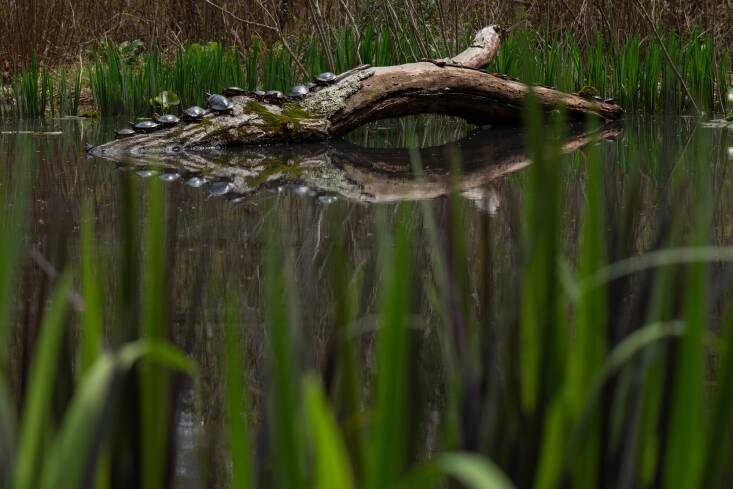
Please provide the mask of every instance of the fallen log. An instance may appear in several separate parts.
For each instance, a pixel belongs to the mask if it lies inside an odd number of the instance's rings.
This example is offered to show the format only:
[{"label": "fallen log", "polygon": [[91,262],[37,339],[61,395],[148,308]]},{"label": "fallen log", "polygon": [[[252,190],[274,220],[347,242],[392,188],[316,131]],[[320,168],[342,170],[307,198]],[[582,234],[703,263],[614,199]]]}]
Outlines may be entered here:
[{"label": "fallen log", "polygon": [[605,120],[619,119],[623,113],[622,108],[611,101],[606,102],[539,86],[534,87],[480,70],[494,58],[500,46],[499,29],[490,25],[478,32],[468,49],[451,58],[384,67],[361,66],[339,75],[331,84],[315,88],[301,98],[276,99],[252,93],[232,97],[233,109],[227,114],[209,113],[202,122],[182,124],[175,127],[108,142],[91,150],[97,156],[108,156],[116,154],[175,153],[216,148],[224,146],[319,141],[337,138],[370,121],[415,114],[434,113],[461,117],[477,124],[514,125],[521,123],[521,110],[524,99],[529,90],[534,90],[541,105],[547,110],[563,106],[571,119],[578,119],[593,115]]}]

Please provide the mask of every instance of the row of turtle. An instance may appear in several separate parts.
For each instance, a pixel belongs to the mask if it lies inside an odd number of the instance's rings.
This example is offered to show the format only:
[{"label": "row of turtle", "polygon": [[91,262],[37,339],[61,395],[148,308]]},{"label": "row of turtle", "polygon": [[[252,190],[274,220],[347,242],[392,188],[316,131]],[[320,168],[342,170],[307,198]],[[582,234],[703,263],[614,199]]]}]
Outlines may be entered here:
[{"label": "row of turtle", "polygon": [[155,131],[159,129],[172,127],[177,125],[182,120],[190,122],[201,122],[206,114],[212,113],[217,114],[231,113],[235,105],[225,96],[218,94],[209,94],[207,101],[208,110],[197,106],[193,106],[184,110],[181,118],[172,114],[166,114],[158,116],[154,119],[148,119],[140,121],[136,123],[131,123],[132,128],[124,128],[117,131],[116,134],[118,138],[129,137],[137,133],[147,133]]},{"label": "row of turtle", "polygon": [[[195,105],[184,110],[181,118],[171,114],[160,115],[153,119],[147,119],[131,124],[132,128],[124,128],[117,131],[115,135],[119,138],[129,137],[139,133],[148,133],[161,129],[175,126],[182,120],[190,122],[201,122],[208,113],[220,114],[231,113],[234,105],[226,96],[237,96],[249,94],[246,90],[238,87],[230,87],[224,90],[224,95],[216,94],[209,94],[207,101],[207,110]],[[337,77],[333,72],[325,72],[318,75],[313,82],[303,85],[296,85],[292,87],[288,95],[289,98],[298,99],[303,97],[316,87],[327,85],[334,82]],[[277,101],[286,98],[284,94],[278,90],[264,91],[258,91],[251,92],[256,97]]]},{"label": "row of turtle", "polygon": [[[193,188],[206,187],[211,196],[224,197],[236,203],[243,201],[247,196],[237,192],[233,182],[226,178],[217,178],[213,179],[196,172],[182,172],[169,168],[159,169],[146,167],[135,170],[137,175],[144,178],[158,176],[160,180],[169,183],[181,181],[186,185]],[[301,196],[316,197],[321,204],[333,204],[337,199],[336,195],[318,191],[306,185],[298,183],[274,185],[269,184],[262,187],[277,194],[289,187],[295,195]],[[130,170],[136,169],[131,166],[120,166],[119,169]]]},{"label": "row of turtle", "polygon": [[318,87],[328,85],[335,82],[338,76],[331,72],[323,72],[316,76],[315,80],[306,84],[299,84],[292,87],[286,96],[283,92],[276,90],[265,91],[257,90],[253,92],[249,92],[239,87],[230,87],[224,90],[224,94],[230,96],[237,96],[251,94],[258,98],[262,98],[266,100],[279,101],[287,98],[296,99],[300,99]]}]

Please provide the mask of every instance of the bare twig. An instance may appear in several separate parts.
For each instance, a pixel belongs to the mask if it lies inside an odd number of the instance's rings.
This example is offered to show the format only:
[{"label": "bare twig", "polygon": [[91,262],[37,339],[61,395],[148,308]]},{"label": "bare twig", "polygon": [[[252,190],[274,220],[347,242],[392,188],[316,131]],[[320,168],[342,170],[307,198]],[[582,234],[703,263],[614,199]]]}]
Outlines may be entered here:
[{"label": "bare twig", "polygon": [[317,0],[309,0],[308,3],[309,11],[313,19],[318,35],[321,39],[322,44],[331,70],[336,70],[336,63],[331,44],[328,39],[326,31],[327,27],[320,10],[320,7]]},{"label": "bare twig", "polygon": [[362,65],[363,61],[361,55],[361,49],[362,41],[361,32],[358,25],[345,0],[339,0],[342,7],[352,25],[356,39],[357,44],[356,47],[356,54],[358,63]]},{"label": "bare twig", "polygon": [[634,0],[637,6],[640,10],[643,16],[648,23],[659,43],[668,62],[684,88],[688,97],[693,105],[697,113],[701,115],[701,111],[693,97],[685,81],[673,61],[653,21],[639,0]]},{"label": "bare twig", "polygon": [[276,17],[269,11],[261,0],[256,0],[258,4],[263,11],[270,19],[274,25],[274,29],[284,47],[288,52],[294,61],[304,77],[308,77],[310,75],[298,57],[292,49],[285,36]]},{"label": "bare twig", "polygon": [[276,32],[279,30],[276,27],[269,25],[250,20],[244,19],[223,7],[214,3],[210,0],[204,0],[204,2],[216,8],[230,16],[236,20],[245,24],[264,28]]}]

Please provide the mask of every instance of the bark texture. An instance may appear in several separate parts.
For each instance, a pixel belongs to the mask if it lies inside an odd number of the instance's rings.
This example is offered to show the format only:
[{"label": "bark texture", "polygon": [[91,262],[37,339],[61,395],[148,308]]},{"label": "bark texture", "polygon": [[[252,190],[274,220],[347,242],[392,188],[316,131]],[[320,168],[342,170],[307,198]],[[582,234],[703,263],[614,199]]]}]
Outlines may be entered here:
[{"label": "bark texture", "polygon": [[576,119],[594,115],[607,121],[621,118],[623,111],[617,104],[591,99],[545,87],[531,87],[520,82],[481,71],[495,56],[500,46],[500,38],[497,26],[489,26],[479,31],[468,48],[454,57],[386,67],[361,66],[339,75],[332,84],[316,88],[301,99],[276,100],[253,94],[231,97],[234,107],[230,114],[208,114],[202,122],[181,124],[172,128],[112,141],[92,149],[97,156],[161,154],[208,150],[226,146],[322,141],[339,137],[370,121],[413,114],[434,113],[461,117],[478,124],[515,125],[520,123],[522,103],[529,90],[533,89],[543,107],[548,111],[563,105],[570,117]]}]

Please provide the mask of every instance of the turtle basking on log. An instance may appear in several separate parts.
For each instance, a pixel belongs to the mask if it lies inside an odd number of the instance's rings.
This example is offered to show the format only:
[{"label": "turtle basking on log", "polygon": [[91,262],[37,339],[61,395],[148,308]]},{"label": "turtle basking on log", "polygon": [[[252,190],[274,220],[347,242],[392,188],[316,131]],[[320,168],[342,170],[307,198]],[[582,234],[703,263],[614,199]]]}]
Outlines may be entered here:
[{"label": "turtle basking on log", "polygon": [[[606,121],[620,119],[624,110],[615,102],[587,98],[545,87],[534,87],[481,70],[495,57],[500,45],[499,27],[490,26],[480,30],[466,50],[451,58],[380,67],[363,65],[340,74],[324,73],[314,80],[319,89],[298,90],[297,97],[285,97],[282,93],[273,91],[261,96],[250,93],[232,95],[223,108],[229,117],[218,117],[215,110],[192,120],[205,120],[205,124],[183,124],[151,133],[116,139],[92,149],[92,153],[101,156],[148,153],[163,153],[241,145],[322,141],[343,136],[353,129],[371,121],[414,114],[433,113],[461,117],[476,124],[507,125],[521,125],[523,100],[531,89],[541,105],[547,110],[563,107],[571,119],[584,119],[590,114]],[[227,94],[242,93],[237,90],[227,90]]]}]

